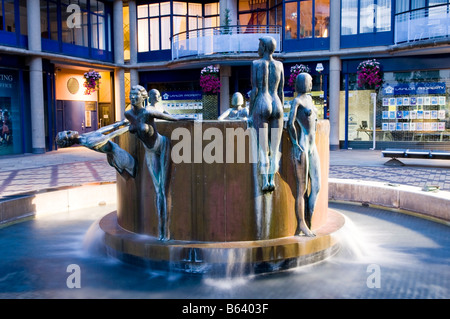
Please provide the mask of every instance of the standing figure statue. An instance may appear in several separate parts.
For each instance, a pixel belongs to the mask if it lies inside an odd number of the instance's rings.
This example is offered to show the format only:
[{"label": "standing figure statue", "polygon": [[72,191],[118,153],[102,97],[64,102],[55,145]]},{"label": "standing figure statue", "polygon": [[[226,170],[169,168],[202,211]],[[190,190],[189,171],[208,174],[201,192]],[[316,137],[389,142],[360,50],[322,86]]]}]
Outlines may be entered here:
[{"label": "standing figure statue", "polygon": [[[73,131],[69,130],[58,132],[55,141],[59,147],[67,147],[78,144],[98,152],[105,153],[107,154],[108,163],[113,167],[121,174],[125,171],[134,178],[136,175],[137,165],[135,159],[127,152],[121,148],[117,144],[112,141],[113,138],[127,132],[129,129],[127,119],[101,128],[95,131],[85,133],[80,135],[77,131]],[[127,125],[125,127],[115,130],[117,128],[124,125]]]},{"label": "standing figure statue", "polygon": [[159,221],[159,240],[170,240],[169,227],[169,218],[166,203],[166,192],[168,184],[168,180],[170,164],[170,139],[159,134],[156,128],[155,119],[175,121],[178,120],[169,115],[145,106],[145,101],[148,97],[147,91],[141,85],[136,85],[131,88],[130,93],[130,100],[133,107],[125,112],[125,117],[130,123],[129,131],[140,139],[145,149],[145,161],[152,179],[156,194],[156,205]]},{"label": "standing figure statue", "polygon": [[[309,224],[315,208],[317,198],[320,187],[320,161],[315,141],[317,121],[317,111],[309,93],[312,89],[312,77],[307,73],[301,73],[297,76],[295,87],[297,92],[297,96],[291,103],[291,108],[287,127],[292,145],[293,162],[294,162],[297,187],[296,186],[295,210],[297,221],[297,229],[295,235],[299,235],[301,230],[307,236],[315,236],[308,226],[304,216],[306,216]],[[296,124],[299,128],[297,132]]]},{"label": "standing figure statue", "polygon": [[241,107],[244,103],[244,99],[243,95],[239,92],[235,92],[232,97],[231,101],[232,107],[227,110],[222,114],[219,116],[218,120],[247,120],[248,116],[249,116],[249,111],[247,107]]},{"label": "standing figure statue", "polygon": [[274,176],[278,170],[279,160],[280,155],[279,152],[283,127],[283,114],[284,95],[283,91],[284,83],[284,72],[282,63],[273,59],[273,54],[276,47],[276,43],[275,39],[269,36],[264,36],[259,39],[259,44],[258,53],[261,59],[253,61],[251,76],[252,88],[250,96],[250,108],[251,124],[256,131],[258,149],[262,178],[262,192],[269,192],[275,190],[274,180]]},{"label": "standing figure statue", "polygon": [[151,89],[148,93],[150,105],[148,106],[150,109],[154,109],[163,113],[170,114],[160,103],[161,99],[161,95],[159,91],[156,89]]}]

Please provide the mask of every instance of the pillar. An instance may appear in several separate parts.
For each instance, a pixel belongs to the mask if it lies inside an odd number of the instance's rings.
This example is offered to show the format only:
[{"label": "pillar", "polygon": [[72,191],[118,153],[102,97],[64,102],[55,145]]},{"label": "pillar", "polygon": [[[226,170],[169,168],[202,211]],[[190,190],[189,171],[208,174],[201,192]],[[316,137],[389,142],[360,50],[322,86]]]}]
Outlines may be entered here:
[{"label": "pillar", "polygon": [[132,67],[137,65],[137,14],[136,16],[137,9],[135,0],[130,0],[128,4],[129,6],[129,21],[130,43],[130,66],[133,68],[130,68],[130,83],[131,87],[139,84],[139,74],[137,69]]},{"label": "pillar", "polygon": [[[43,86],[42,57],[36,56],[32,56],[28,62],[30,73],[30,86],[31,120],[32,144],[32,153],[45,153],[46,148],[45,141],[45,124]],[[30,51],[41,52],[40,8],[40,0],[27,0],[27,14],[28,48]]]},{"label": "pillar", "polygon": [[220,80],[221,84],[220,91],[220,114],[221,114],[227,110],[230,106],[230,92],[229,79],[231,75],[231,66],[227,65],[221,65],[220,68]]},{"label": "pillar", "polygon": [[330,119],[330,149],[333,150],[339,149],[339,124],[340,102],[340,85],[341,81],[340,77],[341,69],[341,60],[339,55],[340,45],[340,1],[330,1],[330,26],[329,30],[330,38],[330,50],[334,55],[330,56],[329,93],[329,100],[328,102],[330,114],[329,121]]},{"label": "pillar", "polygon": [[114,71],[114,80],[115,102],[115,113],[116,121],[119,121],[123,119],[125,110],[125,86],[124,69],[120,65],[124,65],[124,47],[123,24],[123,4],[122,0],[114,0],[113,9],[114,53],[114,61],[119,67]]}]

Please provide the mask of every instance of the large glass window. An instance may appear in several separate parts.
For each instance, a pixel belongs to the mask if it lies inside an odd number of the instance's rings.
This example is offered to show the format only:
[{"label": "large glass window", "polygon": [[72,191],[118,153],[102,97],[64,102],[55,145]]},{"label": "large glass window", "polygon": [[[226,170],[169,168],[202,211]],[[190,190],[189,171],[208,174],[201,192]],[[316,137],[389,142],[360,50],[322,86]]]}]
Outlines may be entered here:
[{"label": "large glass window", "polygon": [[341,21],[341,35],[350,35],[391,31],[391,0],[342,0]]},{"label": "large glass window", "polygon": [[309,1],[301,1],[300,4],[300,38],[310,38],[313,36],[312,17],[313,15],[312,0],[307,0]]},{"label": "large glass window", "polygon": [[290,3],[286,3],[285,17],[286,17],[285,21],[286,25],[285,30],[285,39],[296,39],[297,37],[298,14],[298,12],[297,8],[298,8],[297,2],[288,2]]},{"label": "large glass window", "polygon": [[285,2],[285,40],[294,39],[323,38],[328,37],[329,19],[329,7],[330,5],[329,0],[301,0],[299,1]]},{"label": "large glass window", "polygon": [[171,36],[178,33],[205,27],[214,27],[219,25],[219,2],[205,4],[199,3],[176,1],[166,1],[157,3],[137,5],[138,48],[138,52],[147,52],[152,51],[167,50],[171,48]]},{"label": "large glass window", "polygon": [[[42,39],[46,39],[87,48],[111,51],[110,13],[105,6],[104,2],[93,0],[64,0],[60,1],[54,0],[40,0],[41,22],[41,35]],[[49,42],[45,42],[43,48],[51,50],[59,46],[46,46]]]}]

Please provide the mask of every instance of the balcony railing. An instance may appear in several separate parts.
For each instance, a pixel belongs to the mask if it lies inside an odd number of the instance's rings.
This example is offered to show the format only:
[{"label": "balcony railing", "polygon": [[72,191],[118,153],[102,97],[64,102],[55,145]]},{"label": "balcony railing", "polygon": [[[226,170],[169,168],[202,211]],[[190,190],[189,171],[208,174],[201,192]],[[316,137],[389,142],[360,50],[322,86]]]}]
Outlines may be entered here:
[{"label": "balcony railing", "polygon": [[253,26],[226,26],[206,28],[192,30],[175,34],[172,38],[172,60],[190,56],[199,56],[222,53],[245,53],[243,52],[253,53],[258,51],[259,42],[259,38],[264,35],[268,35],[273,37],[277,43],[275,52],[281,52],[281,26],[264,26],[257,25]]},{"label": "balcony railing", "polygon": [[450,34],[450,5],[446,4],[444,5],[434,6],[422,9],[414,10],[405,13],[397,14],[395,17],[395,43],[409,42],[440,37],[448,37]]}]

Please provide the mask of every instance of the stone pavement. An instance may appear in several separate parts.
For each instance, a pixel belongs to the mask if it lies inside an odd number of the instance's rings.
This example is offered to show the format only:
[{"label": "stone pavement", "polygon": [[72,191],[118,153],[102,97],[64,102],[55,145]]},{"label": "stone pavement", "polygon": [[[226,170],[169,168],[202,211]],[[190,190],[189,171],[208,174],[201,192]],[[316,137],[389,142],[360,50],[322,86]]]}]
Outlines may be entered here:
[{"label": "stone pavement", "polygon": [[[25,193],[70,186],[77,186],[89,183],[107,183],[116,181],[116,171],[107,163],[105,155],[82,147],[73,147],[41,154],[29,154],[0,157],[0,199]],[[450,161],[444,160],[401,159],[405,166],[395,167],[383,165],[389,159],[381,157],[381,150],[339,150],[330,152],[330,171],[329,178],[342,179],[351,179],[363,181],[374,181],[422,187],[427,185],[432,186],[438,185],[441,190],[450,191]]]}]

